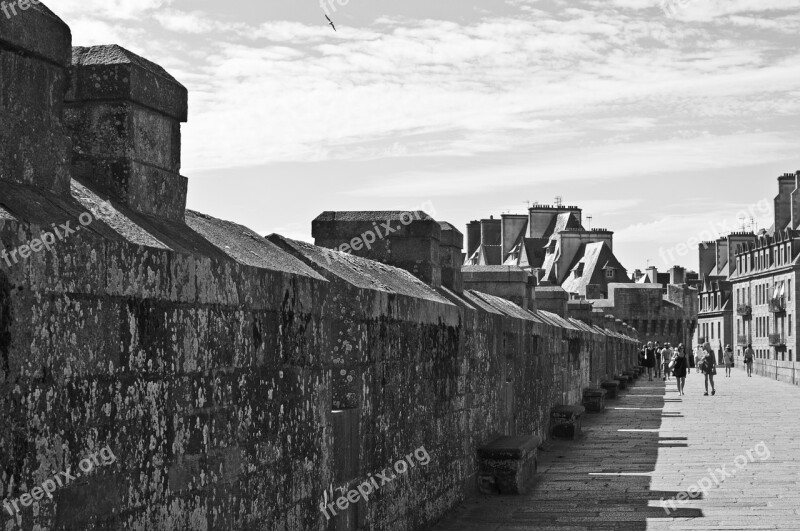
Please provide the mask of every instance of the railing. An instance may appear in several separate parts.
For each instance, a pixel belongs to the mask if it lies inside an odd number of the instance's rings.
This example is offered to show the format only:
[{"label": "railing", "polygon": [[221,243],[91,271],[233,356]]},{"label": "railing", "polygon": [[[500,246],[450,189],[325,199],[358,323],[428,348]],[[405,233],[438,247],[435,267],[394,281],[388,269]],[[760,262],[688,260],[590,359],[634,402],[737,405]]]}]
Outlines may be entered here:
[{"label": "railing", "polygon": [[779,333],[775,333],[773,334],[769,334],[769,346],[783,346],[786,344],[783,334]]},{"label": "railing", "polygon": [[769,311],[772,313],[782,313],[786,311],[786,302],[784,296],[772,298],[769,302]]},{"label": "railing", "polygon": [[742,304],[742,305],[737,306],[737,314],[741,316],[748,317],[750,317],[752,313],[752,308],[751,306],[746,304]]}]

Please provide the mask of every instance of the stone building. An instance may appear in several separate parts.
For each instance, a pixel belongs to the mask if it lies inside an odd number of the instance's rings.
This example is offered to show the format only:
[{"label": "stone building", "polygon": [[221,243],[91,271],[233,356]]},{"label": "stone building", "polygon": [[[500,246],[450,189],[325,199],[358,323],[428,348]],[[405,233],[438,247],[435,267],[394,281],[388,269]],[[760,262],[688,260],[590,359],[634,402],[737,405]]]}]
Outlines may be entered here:
[{"label": "stone building", "polygon": [[[732,286],[728,278],[731,265],[729,238],[725,237],[713,242],[704,242],[700,244],[700,273],[702,281],[698,296],[698,327],[693,348],[704,345],[707,341],[718,356],[718,362],[722,363],[722,354],[726,345],[733,345],[733,337],[735,333],[733,326],[734,304],[732,296]],[[730,238],[737,238],[737,235],[731,235]]]},{"label": "stone building", "polygon": [[797,370],[800,359],[800,350],[797,339],[797,292],[800,251],[800,171],[795,174],[785,174],[778,178],[779,193],[775,199],[774,224],[768,229],[757,233],[737,233],[730,236],[729,251],[732,256],[730,278],[736,311],[735,324],[735,354],[740,359],[746,345],[751,344],[756,354],[754,372],[795,384],[799,381]]},{"label": "stone building", "polygon": [[467,227],[467,258],[463,269],[467,285],[480,276],[479,288],[502,297],[507,288],[512,269],[519,285],[525,284],[522,273],[527,272],[536,282],[534,306],[554,312],[573,312],[585,306],[565,302],[585,300],[594,307],[587,315],[610,316],[638,330],[640,340],[690,344],[696,325],[697,309],[696,290],[688,284],[695,281],[678,265],[663,274],[651,266],[644,274],[637,272],[635,281],[629,277],[626,269],[614,254],[613,232],[603,228],[587,230],[582,223],[582,210],[576,206],[533,205],[527,215],[511,214],[470,222]]}]

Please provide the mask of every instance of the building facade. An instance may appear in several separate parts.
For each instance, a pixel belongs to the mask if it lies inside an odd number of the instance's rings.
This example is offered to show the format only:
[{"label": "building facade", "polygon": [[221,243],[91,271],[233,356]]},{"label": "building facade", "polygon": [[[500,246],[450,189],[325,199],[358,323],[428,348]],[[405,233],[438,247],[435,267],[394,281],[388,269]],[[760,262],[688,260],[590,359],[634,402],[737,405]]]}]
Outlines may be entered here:
[{"label": "building facade", "polygon": [[740,361],[747,345],[751,344],[755,352],[754,373],[795,384],[800,383],[800,351],[797,338],[797,293],[800,246],[800,172],[779,177],[779,193],[775,200],[775,218],[773,227],[758,234],[736,235],[746,237],[733,248],[734,261],[730,277],[736,314],[734,323],[736,356]]}]

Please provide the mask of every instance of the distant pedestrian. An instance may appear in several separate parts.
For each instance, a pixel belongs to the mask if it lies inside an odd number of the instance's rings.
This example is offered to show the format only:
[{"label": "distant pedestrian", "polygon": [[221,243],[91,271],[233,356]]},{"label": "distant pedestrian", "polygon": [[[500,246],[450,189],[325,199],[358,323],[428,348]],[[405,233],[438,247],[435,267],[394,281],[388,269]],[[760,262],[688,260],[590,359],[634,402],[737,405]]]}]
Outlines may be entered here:
[{"label": "distant pedestrian", "polygon": [[709,381],[711,385],[712,395],[715,395],[714,375],[716,374],[716,357],[707,342],[703,349],[702,355],[698,363],[698,368],[705,376],[705,391],[704,396],[708,396]]},{"label": "distant pedestrian", "polygon": [[679,392],[680,395],[684,395],[685,381],[688,368],[688,360],[684,350],[679,347],[679,348],[674,358],[670,361],[670,365],[672,372],[676,379]]},{"label": "distant pedestrian", "polygon": [[731,370],[733,366],[734,362],[733,352],[731,346],[727,345],[724,352],[723,356],[726,370],[726,377],[731,377]]},{"label": "distant pedestrian", "polygon": [[655,353],[655,366],[654,364],[655,369],[654,373],[656,378],[661,378],[662,362],[662,347],[657,342],[654,347]]},{"label": "distant pedestrian", "polygon": [[648,342],[647,346],[644,351],[643,362],[644,360],[644,366],[646,367],[648,376],[648,381],[653,381],[653,369],[655,365],[655,350],[652,342]]},{"label": "distant pedestrian", "polygon": [[663,370],[663,380],[666,381],[670,378],[670,371],[669,366],[673,358],[674,353],[669,343],[665,343],[665,345],[661,352],[661,363]]},{"label": "distant pedestrian", "polygon": [[752,368],[754,357],[754,351],[751,344],[748,344],[745,350],[744,355],[744,361],[746,368],[748,377],[752,377]]}]

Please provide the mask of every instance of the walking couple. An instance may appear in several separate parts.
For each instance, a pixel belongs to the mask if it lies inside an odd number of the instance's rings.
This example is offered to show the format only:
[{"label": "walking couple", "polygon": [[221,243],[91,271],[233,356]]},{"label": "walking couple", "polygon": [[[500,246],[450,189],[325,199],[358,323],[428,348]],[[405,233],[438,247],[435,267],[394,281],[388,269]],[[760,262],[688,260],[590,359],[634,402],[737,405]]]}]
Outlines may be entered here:
[{"label": "walking couple", "polygon": [[[685,379],[691,368],[690,361],[683,348],[679,348],[670,361],[668,367],[676,379],[677,387],[680,395],[685,395]],[[698,358],[697,368],[705,375],[705,392],[704,396],[708,396],[708,388],[710,382],[713,396],[715,393],[714,380],[713,378],[716,373],[716,361],[709,347]]]}]

